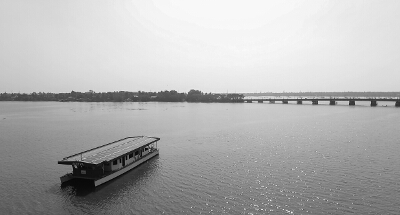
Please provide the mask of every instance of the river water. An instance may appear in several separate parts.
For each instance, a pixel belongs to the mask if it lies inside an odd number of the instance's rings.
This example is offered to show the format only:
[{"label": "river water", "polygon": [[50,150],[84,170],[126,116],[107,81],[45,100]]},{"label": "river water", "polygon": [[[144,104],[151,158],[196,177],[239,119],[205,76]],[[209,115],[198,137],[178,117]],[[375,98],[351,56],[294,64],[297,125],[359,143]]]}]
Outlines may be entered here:
[{"label": "river water", "polygon": [[[389,103],[387,107],[369,107],[367,102],[351,106],[341,104],[330,106],[326,104],[312,105],[252,103],[227,104],[173,103],[80,103],[40,102],[0,102],[0,169],[0,210],[2,214],[351,214],[400,214],[400,109]],[[160,155],[122,176],[97,188],[89,188],[77,185],[61,187],[59,177],[73,169],[69,166],[56,164],[63,157],[126,137],[137,135],[156,136],[162,138],[159,142]]]}]

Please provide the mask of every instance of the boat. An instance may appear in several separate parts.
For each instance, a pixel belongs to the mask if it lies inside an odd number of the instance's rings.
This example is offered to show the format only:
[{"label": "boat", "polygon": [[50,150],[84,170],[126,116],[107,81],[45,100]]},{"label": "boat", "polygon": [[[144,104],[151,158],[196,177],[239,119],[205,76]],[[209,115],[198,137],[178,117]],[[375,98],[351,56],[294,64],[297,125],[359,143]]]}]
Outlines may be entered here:
[{"label": "boat", "polygon": [[159,154],[159,150],[157,147],[157,142],[161,139],[157,137],[139,136],[135,136],[133,137],[127,137],[101,146],[88,150],[66,157],[59,161],[58,164],[71,165],[73,169],[72,173],[68,173],[60,177],[61,183],[63,184],[74,179],[82,179],[92,181],[94,186],[96,187],[109,181],[127,172],[154,157]]}]

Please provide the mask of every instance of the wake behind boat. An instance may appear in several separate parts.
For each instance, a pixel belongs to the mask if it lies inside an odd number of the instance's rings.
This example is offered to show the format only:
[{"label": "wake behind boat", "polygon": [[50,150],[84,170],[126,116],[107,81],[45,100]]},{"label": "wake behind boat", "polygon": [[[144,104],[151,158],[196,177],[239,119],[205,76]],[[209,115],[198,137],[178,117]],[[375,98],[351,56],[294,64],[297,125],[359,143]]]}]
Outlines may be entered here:
[{"label": "wake behind boat", "polygon": [[59,164],[72,165],[73,169],[73,172],[60,177],[61,183],[69,181],[73,179],[84,179],[93,181],[94,186],[98,186],[125,173],[148,160],[159,154],[159,150],[157,148],[157,142],[161,139],[157,137],[136,136],[134,137],[128,137],[76,154],[64,158],[57,163]]}]

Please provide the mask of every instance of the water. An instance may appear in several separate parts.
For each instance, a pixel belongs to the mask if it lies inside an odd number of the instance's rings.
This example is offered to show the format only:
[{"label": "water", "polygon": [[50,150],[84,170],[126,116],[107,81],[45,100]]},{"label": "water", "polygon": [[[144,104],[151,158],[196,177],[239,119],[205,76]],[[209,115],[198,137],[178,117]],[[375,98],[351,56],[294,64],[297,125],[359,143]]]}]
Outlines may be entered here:
[{"label": "water", "polygon": [[[343,104],[332,106],[325,104],[316,105],[276,104],[200,104],[178,103],[69,103],[47,102],[0,102],[0,160],[1,164],[0,187],[0,212],[6,214],[233,214],[400,214],[398,202],[400,198],[400,131],[400,110],[388,102],[388,107],[368,107],[369,103],[360,103],[353,107]],[[59,177],[73,168],[56,163],[63,157],[135,134],[161,137],[159,156],[111,182],[94,189],[83,186],[60,186]]]}]

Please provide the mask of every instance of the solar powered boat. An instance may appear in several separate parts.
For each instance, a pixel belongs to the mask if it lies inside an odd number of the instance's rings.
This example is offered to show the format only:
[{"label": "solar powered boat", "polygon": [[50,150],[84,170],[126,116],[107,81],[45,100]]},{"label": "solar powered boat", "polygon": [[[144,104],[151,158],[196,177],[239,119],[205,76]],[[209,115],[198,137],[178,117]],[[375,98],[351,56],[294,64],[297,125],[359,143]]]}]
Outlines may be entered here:
[{"label": "solar powered boat", "polygon": [[115,178],[127,172],[159,154],[159,150],[157,147],[157,142],[161,139],[157,137],[136,136],[134,137],[127,137],[89,150],[66,157],[59,161],[58,164],[71,165],[73,169],[73,173],[68,173],[60,178],[62,184],[73,179],[84,179],[93,181],[95,187]]}]

